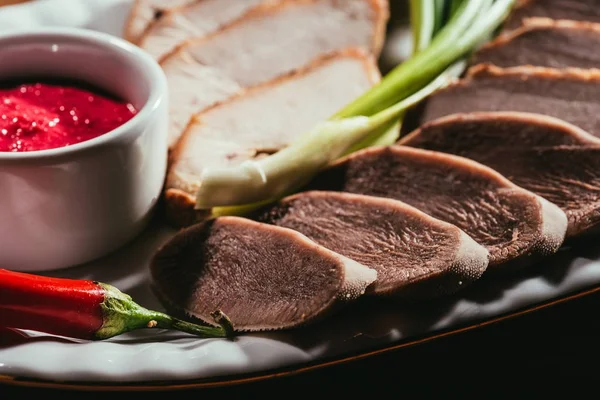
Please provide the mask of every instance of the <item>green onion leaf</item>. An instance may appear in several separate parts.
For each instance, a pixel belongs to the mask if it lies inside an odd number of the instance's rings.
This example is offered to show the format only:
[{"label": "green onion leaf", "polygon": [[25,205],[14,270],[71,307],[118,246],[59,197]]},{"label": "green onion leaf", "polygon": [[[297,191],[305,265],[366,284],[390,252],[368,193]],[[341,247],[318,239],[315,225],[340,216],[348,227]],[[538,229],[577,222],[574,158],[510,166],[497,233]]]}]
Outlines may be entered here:
[{"label": "green onion leaf", "polygon": [[435,4],[439,0],[410,0],[410,16],[413,45],[413,54],[416,54],[426,49],[429,45],[433,37],[436,23]]},{"label": "green onion leaf", "polygon": [[434,37],[447,22],[448,1],[446,0],[434,0],[434,27],[432,37]]}]

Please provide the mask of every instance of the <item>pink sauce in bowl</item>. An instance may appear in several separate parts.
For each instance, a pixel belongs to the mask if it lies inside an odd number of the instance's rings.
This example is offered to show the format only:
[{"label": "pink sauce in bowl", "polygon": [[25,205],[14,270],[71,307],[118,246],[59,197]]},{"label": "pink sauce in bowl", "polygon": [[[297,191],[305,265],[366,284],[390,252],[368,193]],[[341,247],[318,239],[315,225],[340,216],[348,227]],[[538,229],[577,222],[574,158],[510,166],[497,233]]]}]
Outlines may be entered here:
[{"label": "pink sauce in bowl", "polygon": [[43,150],[63,147],[86,141],[108,133],[131,119],[138,112],[131,104],[93,89],[77,85],[35,82],[15,85],[4,85],[0,87],[0,152],[23,152]]}]

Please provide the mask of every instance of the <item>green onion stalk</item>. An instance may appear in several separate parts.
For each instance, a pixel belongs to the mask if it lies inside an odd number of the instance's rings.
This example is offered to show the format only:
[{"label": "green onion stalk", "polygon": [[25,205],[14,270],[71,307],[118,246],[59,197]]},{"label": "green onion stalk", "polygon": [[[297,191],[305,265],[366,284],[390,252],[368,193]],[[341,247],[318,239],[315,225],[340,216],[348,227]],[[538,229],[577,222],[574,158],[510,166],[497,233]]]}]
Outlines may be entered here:
[{"label": "green onion stalk", "polygon": [[483,42],[493,35],[509,13],[515,0],[411,0],[411,24],[413,35],[413,55],[390,72],[375,86],[326,121],[319,124],[283,150],[259,160],[251,160],[234,167],[205,169],[200,180],[200,187],[196,194],[196,209],[211,209],[212,216],[229,215],[244,215],[261,206],[277,200],[300,189],[325,167],[346,154],[366,147],[392,144],[397,138],[397,126],[401,123],[406,111],[462,74],[466,65],[465,57]]},{"label": "green onion stalk", "polygon": [[440,22],[439,5],[445,3],[434,0],[410,0],[410,15],[412,38],[412,47],[413,55],[418,53],[426,49],[435,35],[435,30],[440,28],[435,25]]}]

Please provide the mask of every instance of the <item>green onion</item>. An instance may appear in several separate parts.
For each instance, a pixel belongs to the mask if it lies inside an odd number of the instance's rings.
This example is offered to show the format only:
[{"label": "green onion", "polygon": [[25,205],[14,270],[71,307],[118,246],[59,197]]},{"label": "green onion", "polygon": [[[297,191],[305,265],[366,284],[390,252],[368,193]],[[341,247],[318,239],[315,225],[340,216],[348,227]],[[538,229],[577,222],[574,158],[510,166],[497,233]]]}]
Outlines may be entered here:
[{"label": "green onion", "polygon": [[[370,116],[394,104],[417,91],[433,79],[452,63],[444,60],[438,60],[438,55],[442,53],[452,51],[458,41],[470,27],[486,2],[485,0],[467,0],[462,4],[460,9],[448,23],[438,33],[427,49],[413,56],[388,73],[380,83],[355,100],[334,116],[340,118],[351,116],[362,115]],[[453,61],[459,58],[464,54],[458,54]]]},{"label": "green onion", "polygon": [[448,7],[447,0],[434,0],[434,10],[435,16],[434,27],[432,37],[434,37],[439,31],[447,22],[447,11]]},{"label": "green onion", "polygon": [[[446,22],[446,0],[411,0],[410,4],[411,24],[413,40],[413,55],[427,48],[433,38]],[[353,146],[347,153],[349,154],[361,149],[369,147],[393,145],[398,139],[400,133],[401,121],[388,128],[381,129],[381,133],[372,135]]]},{"label": "green onion", "polygon": [[[356,143],[345,152],[344,156],[367,147],[382,146],[386,146],[391,145],[398,141],[400,133],[401,122],[396,122],[390,126],[392,127],[386,126],[371,134],[367,137],[357,143]],[[400,121],[402,118],[400,116]]]},{"label": "green onion", "polygon": [[[415,54],[427,48],[433,38],[446,22],[445,18],[446,0],[411,0],[410,4],[411,24],[413,40],[413,47],[412,52]],[[347,151],[348,154],[367,147],[382,146],[392,145],[398,140],[400,132],[401,121],[389,127],[382,128],[379,133],[374,134],[356,144]]]},{"label": "green onion", "polygon": [[436,24],[436,15],[435,13],[437,0],[410,0],[410,16],[413,45],[413,54],[416,54],[426,49],[429,45],[435,32]]},{"label": "green onion", "polygon": [[393,130],[394,124],[399,124],[407,109],[411,107],[461,73],[465,66],[460,61],[491,35],[507,16],[515,0],[451,0],[449,19],[435,34],[435,22],[441,18],[433,0],[411,1],[411,6],[416,8],[412,14],[418,37],[414,43],[422,49],[393,70],[378,84],[340,111],[329,120],[320,124],[286,148],[268,157],[229,168],[207,168],[201,177],[200,188],[196,194],[196,209],[212,209],[212,215],[243,215],[259,206],[276,200],[299,189],[308,182],[323,168],[345,154],[368,146],[390,144],[397,132]]},{"label": "green onion", "polygon": [[458,10],[460,6],[463,2],[465,0],[450,0],[449,3],[449,15],[454,15]]}]

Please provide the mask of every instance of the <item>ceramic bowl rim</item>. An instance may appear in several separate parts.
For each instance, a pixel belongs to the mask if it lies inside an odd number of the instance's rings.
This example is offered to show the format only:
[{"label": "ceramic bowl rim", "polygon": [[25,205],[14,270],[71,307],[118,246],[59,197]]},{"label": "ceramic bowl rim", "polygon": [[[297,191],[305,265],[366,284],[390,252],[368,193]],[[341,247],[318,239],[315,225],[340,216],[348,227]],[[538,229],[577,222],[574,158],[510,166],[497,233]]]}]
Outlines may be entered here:
[{"label": "ceramic bowl rim", "polygon": [[0,55],[2,51],[3,43],[25,43],[46,42],[51,39],[58,41],[69,39],[84,43],[89,43],[109,53],[116,53],[132,59],[134,63],[148,71],[147,77],[138,78],[147,80],[150,89],[148,98],[133,118],[111,131],[92,139],[79,143],[67,146],[42,150],[22,152],[0,152],[0,163],[6,162],[33,161],[70,157],[125,138],[131,132],[137,131],[140,135],[143,130],[140,126],[146,123],[165,99],[167,92],[167,84],[165,75],[157,61],[141,48],[121,38],[110,34],[83,28],[51,27],[31,30],[14,31],[0,35]]}]

